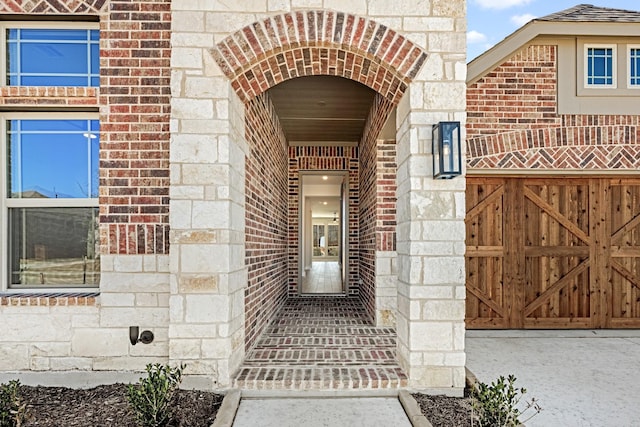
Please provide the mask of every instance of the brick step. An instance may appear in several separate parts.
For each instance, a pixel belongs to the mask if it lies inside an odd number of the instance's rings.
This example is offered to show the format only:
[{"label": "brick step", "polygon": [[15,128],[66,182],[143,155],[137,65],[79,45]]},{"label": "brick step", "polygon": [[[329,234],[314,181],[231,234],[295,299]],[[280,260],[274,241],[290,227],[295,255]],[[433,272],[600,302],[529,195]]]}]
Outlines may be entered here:
[{"label": "brick step", "polygon": [[249,353],[244,362],[245,365],[263,364],[268,365],[308,365],[315,364],[324,366],[329,365],[341,366],[359,364],[392,364],[397,365],[395,358],[395,348],[381,349],[377,348],[367,349],[357,349],[349,350],[341,348],[332,350],[328,349],[256,349]]},{"label": "brick step", "polygon": [[244,389],[260,390],[262,389],[281,390],[342,389],[346,390],[359,389],[394,389],[408,386],[407,377],[399,366],[383,366],[357,365],[358,366],[335,367],[295,366],[241,367],[234,380],[234,387]]},{"label": "brick step", "polygon": [[296,325],[286,326],[280,326],[275,327],[271,326],[267,327],[263,335],[274,336],[278,336],[289,335],[294,336],[298,335],[315,336],[320,336],[347,335],[351,336],[356,335],[368,336],[383,335],[392,335],[394,331],[385,328],[381,328],[354,326],[300,326]]},{"label": "brick step", "polygon": [[340,348],[351,348],[355,349],[359,348],[376,347],[391,347],[395,348],[397,340],[393,337],[360,337],[346,336],[318,337],[284,336],[283,337],[269,336],[260,338],[255,348],[257,349],[272,348],[292,348],[296,347],[307,348],[311,348],[320,347],[329,349]]}]

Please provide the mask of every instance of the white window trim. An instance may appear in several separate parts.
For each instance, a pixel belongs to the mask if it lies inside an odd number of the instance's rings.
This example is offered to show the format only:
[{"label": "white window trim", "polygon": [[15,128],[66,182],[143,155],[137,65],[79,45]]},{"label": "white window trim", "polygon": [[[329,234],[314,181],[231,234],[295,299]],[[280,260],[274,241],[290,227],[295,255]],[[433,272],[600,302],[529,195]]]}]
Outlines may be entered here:
[{"label": "white window trim", "polygon": [[0,112],[0,224],[1,228],[0,233],[0,292],[21,293],[35,294],[34,293],[99,292],[99,287],[92,287],[76,286],[65,288],[9,288],[8,263],[8,208],[45,207],[99,207],[99,198],[49,199],[44,200],[36,199],[28,199],[8,198],[7,189],[7,151],[6,147],[7,141],[7,121],[14,119],[28,120],[33,119],[44,119],[48,120],[65,119],[99,120],[99,113],[85,112],[70,112],[66,113],[60,112],[44,112],[4,113]]},{"label": "white window trim", "polygon": [[[640,50],[640,44],[629,44],[626,49],[627,75],[627,89],[638,90],[640,89],[640,83],[633,85],[631,83],[631,49],[636,49]],[[640,79],[640,67],[639,67],[638,74],[638,79]]]},{"label": "white window trim", "polygon": [[0,86],[6,86],[7,72],[6,68],[7,60],[6,56],[7,54],[7,29],[13,28],[28,29],[68,29],[91,30],[99,30],[100,28],[98,22],[70,22],[30,21],[0,21],[0,65]]},{"label": "white window trim", "polygon": [[[617,44],[584,44],[584,50],[583,73],[584,89],[617,89]],[[587,51],[592,48],[596,48],[612,49],[612,85],[605,85],[589,84],[588,81],[589,76],[588,73],[588,65],[589,57]]]}]

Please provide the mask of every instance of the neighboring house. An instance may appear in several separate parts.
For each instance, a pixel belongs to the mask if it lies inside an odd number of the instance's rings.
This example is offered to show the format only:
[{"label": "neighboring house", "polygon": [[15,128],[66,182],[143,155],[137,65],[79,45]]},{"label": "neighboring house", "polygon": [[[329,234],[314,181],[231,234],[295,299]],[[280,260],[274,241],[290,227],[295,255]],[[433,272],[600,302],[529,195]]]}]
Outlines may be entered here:
[{"label": "neighboring house", "polygon": [[531,21],[467,65],[467,202],[466,323],[468,328],[620,328],[640,326],[640,12],[581,5]]},{"label": "neighboring house", "polygon": [[[460,393],[464,386],[464,177],[443,181],[433,179],[431,145],[433,125],[439,122],[465,122],[465,0],[401,1],[302,1],[82,0],[11,0],[0,3],[0,225],[0,325],[0,371],[26,373],[139,371],[149,362],[187,363],[187,373],[206,387],[228,387],[246,354],[286,299],[300,296],[300,278],[313,252],[299,243],[312,233],[302,197],[304,181],[326,175],[337,181],[335,198],[343,204],[332,211],[344,218],[340,232],[342,267],[344,295],[359,299],[373,325],[397,327],[397,358],[411,386]],[[156,339],[149,345],[129,343],[130,326],[152,330]]]}]

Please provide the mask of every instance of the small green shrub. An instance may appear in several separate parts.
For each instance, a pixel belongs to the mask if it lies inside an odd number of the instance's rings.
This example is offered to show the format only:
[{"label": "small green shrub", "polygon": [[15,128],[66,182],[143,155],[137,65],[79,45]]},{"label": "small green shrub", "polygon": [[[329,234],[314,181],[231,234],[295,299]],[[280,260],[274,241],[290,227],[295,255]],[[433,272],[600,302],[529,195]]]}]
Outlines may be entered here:
[{"label": "small green shrub", "polygon": [[153,364],[146,365],[147,378],[140,378],[139,383],[133,385],[129,384],[127,390],[127,397],[130,405],[134,411],[136,420],[139,426],[146,427],[166,427],[171,420],[172,414],[170,407],[170,403],[174,393],[181,381],[183,372],[185,365],[181,365],[173,369],[167,365]]},{"label": "small green shrub", "polygon": [[[506,379],[502,376],[490,385],[480,382],[471,391],[473,414],[472,420],[478,421],[480,427],[514,427],[526,422],[539,413],[541,409],[535,398],[524,404],[524,408],[521,412],[518,406],[527,390],[523,388],[516,388],[514,384],[516,380],[515,376],[509,375]],[[523,415],[527,419],[520,420]]]},{"label": "small green shrub", "polygon": [[5,384],[5,383],[0,384],[0,427],[19,427],[21,426],[26,414],[26,404],[22,403],[22,400],[19,389],[20,385],[20,380],[12,380]]}]

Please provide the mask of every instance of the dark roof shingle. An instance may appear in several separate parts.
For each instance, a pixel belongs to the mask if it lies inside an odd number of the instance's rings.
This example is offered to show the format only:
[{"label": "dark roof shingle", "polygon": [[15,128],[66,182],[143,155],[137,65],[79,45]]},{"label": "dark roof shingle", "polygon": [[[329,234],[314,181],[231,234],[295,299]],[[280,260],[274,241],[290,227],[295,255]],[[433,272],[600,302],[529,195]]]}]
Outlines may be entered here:
[{"label": "dark roof shingle", "polygon": [[599,7],[588,4],[580,4],[571,8],[535,19],[535,21],[558,22],[617,22],[640,23],[640,11],[636,11]]}]

